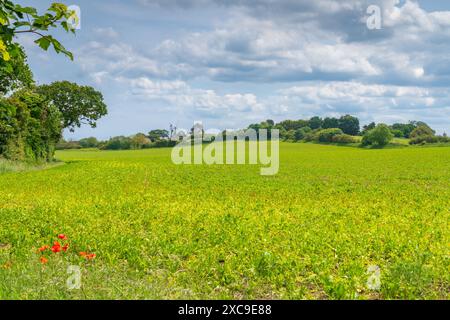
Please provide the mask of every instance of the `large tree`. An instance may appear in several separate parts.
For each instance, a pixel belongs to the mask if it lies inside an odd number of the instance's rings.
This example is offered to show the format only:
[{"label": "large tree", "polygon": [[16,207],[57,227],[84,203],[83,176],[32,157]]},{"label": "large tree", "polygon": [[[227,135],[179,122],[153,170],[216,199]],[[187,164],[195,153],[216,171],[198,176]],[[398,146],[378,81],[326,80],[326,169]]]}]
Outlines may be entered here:
[{"label": "large tree", "polygon": [[159,140],[166,138],[169,138],[169,134],[168,130],[162,129],[154,129],[156,130],[151,130],[148,134],[149,139],[154,142],[154,141]]},{"label": "large tree", "polygon": [[342,116],[339,120],[339,126],[338,128],[340,129],[346,134],[355,136],[359,134],[360,130],[360,126],[359,119],[350,115],[344,115],[346,116]]},{"label": "large tree", "polygon": [[312,117],[309,121],[309,125],[308,125],[311,129],[316,130],[314,129],[319,129],[321,128],[323,124],[323,120],[320,117],[316,116],[314,117]]},{"label": "large tree", "polygon": [[332,117],[328,117],[323,120],[323,126],[322,124],[323,129],[338,128],[339,124],[339,119]]},{"label": "large tree", "polygon": [[107,114],[107,108],[103,100],[103,95],[92,87],[86,86],[82,86],[66,81],[60,81],[47,85],[43,85],[36,88],[37,92],[48,98],[50,102],[56,106],[60,111],[62,115],[63,128],[66,128],[73,132],[76,127],[80,127],[82,125],[89,125],[94,128],[96,127],[96,121]]}]

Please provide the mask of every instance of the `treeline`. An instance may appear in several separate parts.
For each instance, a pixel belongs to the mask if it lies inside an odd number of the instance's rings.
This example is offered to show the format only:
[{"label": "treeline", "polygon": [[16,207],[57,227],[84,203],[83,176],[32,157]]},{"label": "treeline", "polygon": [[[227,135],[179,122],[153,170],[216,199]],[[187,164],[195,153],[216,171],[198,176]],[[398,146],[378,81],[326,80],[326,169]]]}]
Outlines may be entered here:
[{"label": "treeline", "polygon": [[[429,127],[426,123],[418,121],[411,121],[407,123],[396,123],[391,125],[371,123],[361,128],[359,118],[349,115],[345,115],[338,118],[329,117],[325,118],[315,117],[305,120],[286,120],[276,123],[272,120],[267,120],[260,123],[248,125],[248,129],[254,129],[258,134],[260,129],[278,129],[280,133],[280,140],[288,142],[310,142],[344,144],[359,144],[363,146],[384,146],[390,143],[395,137],[409,139],[409,144],[444,143],[449,143],[450,139],[446,136],[436,136],[435,131]],[[152,130],[148,134],[140,133],[127,137],[123,136],[113,137],[108,140],[100,141],[93,137],[82,139],[78,141],[67,141],[63,140],[57,145],[57,149],[72,149],[95,148],[103,150],[121,150],[172,147],[179,141],[180,137],[171,127],[171,130],[160,129]],[[196,128],[203,131],[203,136],[207,137],[203,129]],[[194,128],[187,135],[192,135]],[[207,140],[214,141],[213,136]]]},{"label": "treeline", "polygon": [[99,140],[94,137],[85,138],[78,141],[69,141],[61,140],[56,147],[58,149],[73,149],[96,148],[102,150],[130,150],[154,148],[172,147],[176,145],[177,142],[170,139],[168,130],[158,129],[149,132],[148,134],[140,133],[130,136],[116,136],[104,141]]},{"label": "treeline", "polygon": [[257,130],[262,129],[278,129],[280,132],[280,139],[284,141],[297,142],[301,141],[308,142],[334,143],[341,144],[352,144],[361,143],[362,146],[384,146],[388,144],[395,138],[401,138],[410,139],[409,144],[444,143],[449,143],[450,140],[445,133],[443,136],[437,136],[435,131],[430,126],[424,122],[418,121],[411,121],[407,123],[396,123],[392,125],[388,125],[381,123],[377,124],[373,122],[361,128],[359,118],[349,115],[345,115],[339,118],[331,117],[322,118],[320,117],[313,117],[308,120],[286,120],[275,124],[273,120],[267,120],[258,124],[253,124],[248,127]]}]

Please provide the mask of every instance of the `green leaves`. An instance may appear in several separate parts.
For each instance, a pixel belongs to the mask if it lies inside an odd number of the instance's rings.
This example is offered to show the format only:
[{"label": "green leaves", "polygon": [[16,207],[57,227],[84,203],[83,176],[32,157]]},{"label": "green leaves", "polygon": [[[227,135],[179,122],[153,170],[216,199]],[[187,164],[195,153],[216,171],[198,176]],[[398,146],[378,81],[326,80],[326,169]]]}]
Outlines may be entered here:
[{"label": "green leaves", "polygon": [[28,14],[34,17],[38,16],[37,11],[35,8],[31,7],[22,7],[19,5],[17,5],[15,9],[18,12]]},{"label": "green leaves", "polygon": [[2,40],[0,38],[0,53],[3,59],[3,60],[8,61],[10,60],[10,55],[8,51],[7,52],[7,48]]},{"label": "green leaves", "polygon": [[49,37],[42,37],[38,39],[34,42],[37,43],[43,50],[47,51],[51,43],[51,40],[50,42]]},{"label": "green leaves", "polygon": [[102,94],[91,87],[78,85],[67,81],[61,81],[59,82],[55,82],[49,85],[42,85],[37,88],[37,92],[42,95],[47,97],[61,112],[63,117],[63,127],[73,131],[75,127],[79,127],[83,124],[87,124],[94,128],[98,119],[107,114],[107,108],[103,100]]},{"label": "green leaves", "polygon": [[57,53],[61,53],[73,60],[73,54],[69,51],[57,40],[51,36],[48,32],[50,28],[54,28],[61,27],[67,32],[75,33],[75,31],[67,21],[67,19],[74,19],[74,12],[68,9],[66,5],[61,3],[53,3],[44,14],[40,15],[34,7],[23,7],[8,0],[2,0],[0,4],[0,59],[4,61],[9,61],[11,57],[11,50],[14,46],[14,38],[18,35],[24,33],[32,33],[40,37],[34,42],[46,52],[51,45]]},{"label": "green leaves", "polygon": [[35,43],[39,45],[43,50],[47,51],[50,46],[51,45],[52,45],[56,53],[62,53],[69,57],[72,61],[73,59],[73,54],[67,50],[65,48],[60,42],[51,36],[43,36],[35,41]]}]

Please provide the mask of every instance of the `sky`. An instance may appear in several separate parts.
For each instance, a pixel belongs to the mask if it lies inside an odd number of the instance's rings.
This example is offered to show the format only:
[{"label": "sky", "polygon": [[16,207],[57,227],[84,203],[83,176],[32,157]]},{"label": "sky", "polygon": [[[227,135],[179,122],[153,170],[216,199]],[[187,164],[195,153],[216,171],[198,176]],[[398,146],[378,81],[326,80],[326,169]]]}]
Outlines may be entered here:
[{"label": "sky", "polygon": [[[29,63],[39,84],[65,80],[92,86],[103,93],[110,114],[100,120],[96,129],[82,127],[73,133],[65,132],[66,140],[92,136],[104,139],[119,135],[129,135],[158,128],[168,128],[170,123],[180,128],[190,128],[195,121],[202,121],[205,127],[218,129],[239,128],[266,120],[305,119],[316,115],[323,117],[350,114],[359,117],[363,124],[375,121],[389,124],[414,120],[425,121],[440,133],[450,133],[450,0],[398,1],[394,0],[153,0],[76,0],[60,2],[81,8],[81,28],[75,36],[56,31],[51,32],[76,56],[74,61],[50,51],[45,53],[33,43],[34,36],[22,35],[17,39],[26,49]],[[381,29],[369,29],[367,9],[371,4],[380,8]],[[52,1],[21,0],[20,4],[37,6],[42,12]]]}]

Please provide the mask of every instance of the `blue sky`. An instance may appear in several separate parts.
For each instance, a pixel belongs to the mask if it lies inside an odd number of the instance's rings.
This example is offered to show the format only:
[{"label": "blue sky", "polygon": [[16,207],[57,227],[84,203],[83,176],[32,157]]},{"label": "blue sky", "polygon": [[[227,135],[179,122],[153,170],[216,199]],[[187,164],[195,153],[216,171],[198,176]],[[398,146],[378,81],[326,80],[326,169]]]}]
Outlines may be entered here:
[{"label": "blue sky", "polygon": [[[66,133],[66,139],[94,136],[104,139],[116,135],[128,135],[156,128],[167,128],[171,122],[181,128],[189,128],[194,121],[202,121],[206,128],[238,128],[270,118],[275,120],[307,118],[313,116],[336,116],[348,113],[358,116],[364,124],[373,121],[391,123],[422,119],[440,132],[450,132],[450,1],[343,0],[277,0],[133,0],[122,0],[62,1],[68,5],[77,4],[81,9],[81,27],[76,36],[55,33],[75,56],[74,62],[50,52],[46,53],[35,47],[31,36],[21,36],[18,40],[26,47],[30,64],[39,83],[66,80],[93,86],[103,92],[110,114],[101,120],[96,129],[82,128],[72,134]],[[378,5],[382,13],[382,30],[370,30],[366,27],[367,7],[372,4]],[[40,0],[38,6],[42,11],[52,1]],[[36,5],[36,1],[22,0],[22,4]]]}]

